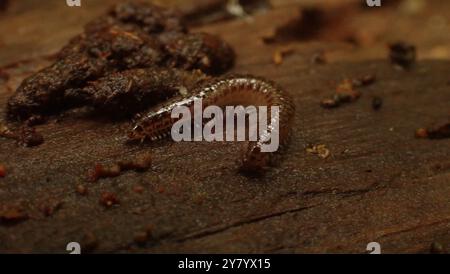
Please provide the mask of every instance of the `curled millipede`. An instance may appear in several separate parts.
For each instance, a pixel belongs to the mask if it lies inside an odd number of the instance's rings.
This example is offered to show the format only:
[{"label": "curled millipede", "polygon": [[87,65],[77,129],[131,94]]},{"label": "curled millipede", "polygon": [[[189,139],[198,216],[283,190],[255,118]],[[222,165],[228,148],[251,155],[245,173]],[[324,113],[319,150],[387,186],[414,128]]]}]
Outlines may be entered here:
[{"label": "curled millipede", "polygon": [[[279,143],[281,147],[286,144],[289,138],[289,134],[294,113],[294,106],[291,98],[279,87],[273,82],[260,78],[248,75],[242,76],[238,75],[234,75],[213,80],[194,90],[191,96],[175,99],[148,113],[139,117],[132,130],[128,135],[129,139],[134,140],[140,140],[149,139],[153,141],[160,139],[170,134],[172,125],[177,119],[171,118],[171,113],[174,108],[180,106],[184,106],[189,107],[192,113],[195,100],[202,99],[203,109],[211,105],[215,105],[220,107],[240,105],[244,106],[266,106],[269,108],[273,106],[278,106],[280,111],[278,116],[269,117],[270,122],[275,123],[274,119],[278,119],[278,125]],[[261,148],[267,140],[267,134],[274,130],[272,126],[268,125],[267,131],[261,134],[257,137],[257,141],[247,141],[245,150],[242,156],[242,165],[241,170],[246,171],[262,171],[266,169],[271,162],[274,152],[262,152]]]}]

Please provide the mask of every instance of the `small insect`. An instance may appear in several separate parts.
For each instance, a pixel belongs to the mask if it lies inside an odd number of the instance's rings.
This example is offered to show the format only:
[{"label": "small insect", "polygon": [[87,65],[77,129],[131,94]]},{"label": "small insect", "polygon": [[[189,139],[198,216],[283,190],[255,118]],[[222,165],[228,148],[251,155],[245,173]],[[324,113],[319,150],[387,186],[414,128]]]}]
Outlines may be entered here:
[{"label": "small insect", "polygon": [[[148,139],[152,141],[164,138],[170,134],[172,126],[176,120],[171,117],[172,110],[177,107],[182,106],[188,107],[192,113],[194,101],[202,99],[204,107],[215,105],[222,107],[231,105],[256,106],[268,106],[266,107],[278,106],[280,110],[278,119],[279,131],[279,142],[281,146],[285,145],[288,140],[295,108],[292,100],[290,96],[274,83],[261,78],[247,75],[243,76],[236,75],[215,79],[195,90],[190,97],[174,99],[158,108],[140,116],[128,135],[129,139],[134,140],[141,140]],[[257,141],[250,141],[246,142],[246,147],[242,156],[242,165],[241,169],[244,171],[257,172],[264,171],[272,161],[274,153],[268,152],[262,152],[261,148],[266,141],[263,134],[259,134]],[[269,126],[268,131],[274,130]]]}]

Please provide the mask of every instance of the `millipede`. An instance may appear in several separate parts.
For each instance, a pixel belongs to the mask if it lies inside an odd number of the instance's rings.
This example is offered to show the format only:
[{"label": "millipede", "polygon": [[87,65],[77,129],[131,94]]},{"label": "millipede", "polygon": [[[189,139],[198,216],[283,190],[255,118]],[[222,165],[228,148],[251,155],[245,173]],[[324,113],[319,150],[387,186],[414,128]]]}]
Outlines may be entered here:
[{"label": "millipede", "polygon": [[[194,102],[201,99],[203,103],[203,107],[214,105],[221,107],[235,105],[252,106],[265,106],[270,107],[275,106],[279,106],[279,116],[270,118],[271,124],[278,121],[279,141],[281,147],[285,146],[288,141],[295,109],[292,98],[280,87],[273,82],[262,78],[249,75],[232,75],[214,79],[208,82],[195,89],[190,96],[174,98],[144,114],[139,116],[128,135],[129,140],[148,140],[153,141],[158,140],[170,135],[172,125],[177,120],[171,117],[172,109],[181,106],[187,106],[192,112]],[[267,140],[261,133],[255,141],[247,141],[241,157],[241,171],[260,172],[266,170],[271,163],[273,156],[276,152],[262,152],[261,148]],[[266,134],[275,129],[269,125]]]}]

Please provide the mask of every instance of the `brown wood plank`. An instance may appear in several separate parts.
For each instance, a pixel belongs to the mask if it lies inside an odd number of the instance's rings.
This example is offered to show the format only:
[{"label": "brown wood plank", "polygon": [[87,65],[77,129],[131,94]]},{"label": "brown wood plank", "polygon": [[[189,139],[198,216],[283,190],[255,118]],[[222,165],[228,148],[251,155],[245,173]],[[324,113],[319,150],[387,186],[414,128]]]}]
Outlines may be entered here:
[{"label": "brown wood plank", "polygon": [[[323,27],[315,38],[265,44],[261,38],[300,17],[300,7],[315,4],[310,1],[286,1],[276,0],[271,10],[256,12],[251,19],[229,19],[197,27],[196,30],[219,34],[235,48],[238,58],[233,72],[248,73],[266,77],[277,82],[293,95],[296,107],[293,129],[293,140],[278,166],[259,179],[248,178],[237,172],[240,144],[220,143],[164,143],[133,146],[123,144],[129,122],[115,123],[96,117],[76,117],[69,115],[37,128],[45,136],[46,142],[37,148],[22,148],[12,140],[0,139],[0,161],[7,169],[6,178],[0,178],[0,205],[20,203],[30,218],[14,225],[0,225],[0,252],[64,252],[68,241],[97,242],[96,251],[201,252],[277,252],[281,253],[326,252],[364,252],[368,242],[380,241],[384,252],[414,253],[428,251],[433,241],[450,246],[450,140],[423,140],[414,138],[414,129],[450,120],[450,37],[443,33],[449,33],[450,4],[445,1],[427,1],[427,6],[414,15],[404,6],[391,6],[378,10],[353,11],[354,0],[328,8],[346,10],[349,15]],[[83,8],[71,9],[56,1],[14,3],[0,18],[0,65],[25,59],[29,62],[5,70],[12,77],[0,87],[0,109],[3,116],[6,99],[25,76],[50,62],[42,56],[52,54],[81,29],[83,24],[105,10],[104,1],[90,1]],[[85,174],[97,163],[109,163],[145,151],[153,155],[153,168],[145,173],[128,172],[119,177],[87,183]],[[347,77],[356,77],[373,73],[378,77],[374,85],[360,89],[363,94],[359,101],[328,111],[319,106],[320,100],[332,94],[336,83]],[[410,41],[419,47],[419,62],[412,71],[399,71],[388,63],[386,44],[397,39]],[[115,192],[122,203],[116,207],[107,210],[98,203],[103,191]],[[325,160],[305,152],[308,144],[326,144],[332,155]],[[274,51],[287,45],[295,50],[279,65],[273,65],[272,58]],[[133,239],[151,226],[151,236],[144,246],[138,246]],[[311,63],[313,56],[322,50],[326,51],[330,63],[323,65]],[[50,218],[43,215],[42,207],[56,202],[63,204]],[[371,98],[376,95],[385,99],[382,109],[376,113],[371,107]],[[345,30],[367,43],[359,47],[347,43]],[[89,194],[84,197],[75,192],[78,184],[87,185]],[[182,9],[191,11],[196,1],[182,1]],[[145,187],[141,194],[132,190],[137,185]]]}]

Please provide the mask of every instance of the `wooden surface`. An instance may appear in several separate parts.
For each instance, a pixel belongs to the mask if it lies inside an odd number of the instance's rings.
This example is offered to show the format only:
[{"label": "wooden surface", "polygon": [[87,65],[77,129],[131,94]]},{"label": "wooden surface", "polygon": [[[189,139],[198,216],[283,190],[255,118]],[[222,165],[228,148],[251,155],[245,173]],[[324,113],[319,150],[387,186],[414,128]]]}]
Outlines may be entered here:
[{"label": "wooden surface", "polygon": [[[67,242],[77,241],[97,252],[237,252],[264,253],[347,252],[364,253],[369,242],[378,241],[385,253],[404,253],[429,252],[432,242],[450,247],[450,140],[425,140],[413,138],[416,128],[447,122],[450,118],[450,6],[446,1],[409,1],[426,3],[422,8],[409,4],[391,5],[378,9],[358,8],[361,1],[305,1],[273,0],[270,8],[259,8],[248,18],[227,18],[205,24],[195,24],[195,30],[219,34],[235,48],[238,58],[234,71],[264,76],[277,82],[294,96],[296,107],[292,142],[279,164],[259,179],[245,177],[237,172],[240,144],[222,143],[164,143],[129,146],[123,142],[129,122],[115,123],[99,117],[66,115],[37,128],[45,137],[45,144],[35,148],[22,148],[12,140],[0,139],[0,161],[7,169],[6,178],[0,178],[0,205],[5,206],[20,206],[30,218],[14,224],[0,224],[0,252],[64,252]],[[84,1],[82,8],[67,8],[62,1],[30,1],[13,1],[9,9],[0,13],[0,64],[11,77],[0,86],[0,107],[2,117],[6,100],[24,77],[49,63],[47,56],[55,52],[72,36],[80,32],[83,24],[106,10],[105,1]],[[143,152],[153,154],[153,169],[144,173],[128,172],[119,177],[91,183],[86,181],[86,173],[97,163],[110,163]],[[359,101],[331,110],[320,108],[319,101],[333,93],[336,83],[347,77],[357,77],[376,73],[376,84],[361,89],[363,96]],[[301,7],[320,6],[329,22],[316,27],[313,35],[279,35],[275,42],[268,44],[261,39],[291,24],[301,30]],[[388,62],[386,44],[396,40],[407,40],[418,46],[419,62],[411,71],[397,70]],[[325,160],[305,152],[309,144],[326,144],[332,155]],[[115,192],[121,204],[107,210],[98,203],[103,191]],[[288,46],[293,50],[278,67],[271,62],[274,51]],[[187,12],[194,12],[196,7],[208,7],[208,1],[181,1],[179,8]],[[323,65],[311,63],[311,58],[320,51],[325,51],[329,62]],[[370,106],[374,95],[384,98],[384,106],[376,113]],[[42,207],[61,204],[51,216],[44,216]],[[88,186],[88,196],[81,196],[75,191],[78,184]],[[152,234],[141,246],[135,242],[148,229]],[[350,35],[360,46],[346,42]],[[137,185],[145,188],[141,194],[134,191]],[[6,66],[18,60],[26,60],[16,66]]]}]

